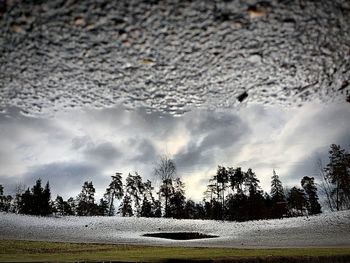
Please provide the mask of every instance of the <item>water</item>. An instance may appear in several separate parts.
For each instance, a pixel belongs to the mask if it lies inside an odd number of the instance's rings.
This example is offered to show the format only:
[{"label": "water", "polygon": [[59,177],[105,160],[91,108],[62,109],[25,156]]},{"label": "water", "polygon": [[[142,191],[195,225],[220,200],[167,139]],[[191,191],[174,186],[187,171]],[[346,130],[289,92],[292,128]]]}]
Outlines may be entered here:
[{"label": "water", "polygon": [[0,108],[4,109],[8,105],[20,107],[24,113],[49,115],[65,109],[88,107],[97,108],[110,107],[121,103],[128,108],[142,107],[147,111],[157,111],[178,115],[195,108],[210,109],[235,107],[247,103],[298,105],[306,101],[334,102],[349,100],[350,57],[350,1],[275,1],[267,2],[245,1],[196,1],[121,1],[113,2],[101,0],[71,1],[52,0],[48,1],[8,1],[0,7],[1,16],[0,23]]}]

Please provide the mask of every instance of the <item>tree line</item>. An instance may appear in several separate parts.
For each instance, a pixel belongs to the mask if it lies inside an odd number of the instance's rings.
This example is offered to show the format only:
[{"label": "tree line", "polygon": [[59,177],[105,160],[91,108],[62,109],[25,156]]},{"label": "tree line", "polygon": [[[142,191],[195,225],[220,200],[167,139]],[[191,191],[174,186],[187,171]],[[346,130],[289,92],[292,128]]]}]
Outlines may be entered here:
[{"label": "tree line", "polygon": [[[103,198],[95,201],[95,189],[91,181],[84,182],[81,191],[77,197],[65,200],[58,194],[55,200],[51,200],[51,193],[48,181],[43,188],[41,179],[37,180],[33,187],[17,193],[14,198],[10,195],[5,196],[2,185],[0,185],[0,211],[43,216],[51,215],[102,216],[113,216],[117,214],[124,216],[151,217],[163,217],[183,219],[205,219],[241,221],[278,218],[317,214],[321,212],[317,188],[314,177],[305,176],[301,179],[299,187],[295,186],[289,189],[283,187],[282,183],[277,173],[273,169],[271,180],[271,188],[269,193],[263,191],[259,185],[260,181],[251,168],[244,172],[241,167],[230,167],[218,166],[216,173],[209,181],[202,202],[196,202],[185,197],[185,185],[180,178],[176,178],[176,165],[169,157],[163,156],[159,161],[154,170],[154,174],[161,183],[156,192],[151,180],[144,181],[139,173],[127,174],[124,184],[121,172],[111,176],[111,181],[105,191]],[[350,155],[338,145],[333,144],[330,148],[329,155],[329,163],[321,169],[321,183],[319,187],[327,200],[327,204],[331,210],[337,210],[350,209]]]}]

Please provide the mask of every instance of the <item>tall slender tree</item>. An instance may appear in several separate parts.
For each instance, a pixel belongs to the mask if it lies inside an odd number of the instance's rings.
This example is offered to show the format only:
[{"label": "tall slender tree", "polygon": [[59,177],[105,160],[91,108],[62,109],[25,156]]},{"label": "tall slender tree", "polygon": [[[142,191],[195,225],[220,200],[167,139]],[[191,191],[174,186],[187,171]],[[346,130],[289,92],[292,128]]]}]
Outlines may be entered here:
[{"label": "tall slender tree", "polygon": [[329,162],[324,169],[326,178],[333,186],[333,188],[330,194],[335,201],[336,210],[350,209],[350,154],[348,153],[338,145],[332,143],[329,153]]},{"label": "tall slender tree", "polygon": [[141,209],[141,216],[144,217],[155,217],[156,215],[156,210],[158,209],[158,205],[153,195],[154,186],[153,188],[152,183],[150,180],[148,180],[144,183],[143,188],[143,199]]},{"label": "tall slender tree", "polygon": [[114,207],[114,199],[116,199],[120,200],[123,196],[124,192],[122,180],[122,173],[118,173],[118,172],[113,176],[111,176],[112,180],[108,187],[104,196],[107,201],[108,211],[108,216],[110,216],[114,215],[115,208]]},{"label": "tall slender tree", "polygon": [[169,217],[169,206],[168,204],[171,193],[172,187],[172,182],[176,174],[176,167],[174,162],[167,156],[162,156],[159,161],[155,168],[154,173],[156,177],[161,179],[162,183],[161,187],[160,188],[160,195],[164,197],[165,201],[165,217]]},{"label": "tall slender tree", "polygon": [[261,219],[263,218],[264,210],[264,201],[263,192],[260,187],[259,184],[260,182],[250,167],[245,174],[245,179],[244,183],[246,190],[249,194],[247,201],[247,205],[246,207],[249,220],[250,219],[256,220],[257,219]]},{"label": "tall slender tree", "polygon": [[222,205],[222,209],[224,210],[225,195],[225,191],[227,187],[227,185],[229,178],[229,174],[227,169],[223,166],[218,166],[216,176],[217,182],[219,186],[220,184],[220,193],[221,193],[220,197]]},{"label": "tall slender tree", "polygon": [[282,183],[279,178],[280,177],[276,174],[275,170],[273,170],[273,174],[271,180],[271,186],[272,216],[274,218],[281,218],[286,212],[286,199],[283,188]]},{"label": "tall slender tree", "polygon": [[126,179],[126,186],[125,184],[126,191],[130,197],[134,204],[135,212],[136,216],[140,216],[141,210],[143,193],[144,189],[144,185],[141,177],[136,171],[134,176],[133,174],[129,173]]},{"label": "tall slender tree", "polygon": [[228,170],[230,186],[233,192],[234,191],[236,190],[237,193],[242,191],[242,187],[244,180],[244,173],[241,168],[242,167],[239,167],[235,169],[233,167],[229,167]]},{"label": "tall slender tree", "polygon": [[260,182],[256,176],[256,175],[252,170],[251,168],[248,168],[247,172],[245,173],[244,180],[244,184],[246,188],[246,191],[250,194],[248,195],[252,195],[256,193],[261,192],[261,189],[259,185]]}]

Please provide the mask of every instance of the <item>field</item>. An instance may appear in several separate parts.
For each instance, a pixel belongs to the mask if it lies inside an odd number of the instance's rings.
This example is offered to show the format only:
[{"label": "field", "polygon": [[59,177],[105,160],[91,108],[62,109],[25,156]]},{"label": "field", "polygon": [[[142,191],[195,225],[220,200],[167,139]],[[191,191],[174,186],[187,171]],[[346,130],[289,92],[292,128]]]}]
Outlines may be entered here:
[{"label": "field", "polygon": [[350,255],[350,248],[296,249],[261,249],[257,250],[245,249],[213,248],[194,248],[172,247],[162,247],[119,245],[89,244],[56,243],[52,242],[14,241],[13,241],[2,240],[0,243],[0,261],[59,261],[104,261],[109,260],[127,262],[149,262],[158,261],[162,262],[173,259],[185,260],[196,259],[227,259],[233,259],[252,258],[259,257],[263,258],[280,257],[289,257],[303,258],[313,256]]}]

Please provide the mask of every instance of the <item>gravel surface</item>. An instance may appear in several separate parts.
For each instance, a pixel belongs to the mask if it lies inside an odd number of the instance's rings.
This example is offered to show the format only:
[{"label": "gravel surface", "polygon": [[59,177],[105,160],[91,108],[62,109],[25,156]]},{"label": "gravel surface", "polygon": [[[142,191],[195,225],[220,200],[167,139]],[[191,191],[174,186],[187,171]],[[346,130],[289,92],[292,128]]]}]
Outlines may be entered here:
[{"label": "gravel surface", "polygon": [[233,107],[242,103],[260,103],[290,105],[298,105],[307,99],[329,102],[350,100],[350,2],[346,0],[320,0],[316,1],[300,0],[259,1],[253,0],[217,1],[150,0],[146,1],[68,0],[8,0],[0,2],[0,109],[4,110],[7,105],[19,106],[27,114],[51,114],[58,110],[76,107],[109,107],[121,102],[128,108],[143,107],[148,111],[155,110],[180,115],[194,107],[205,108]]},{"label": "gravel surface", "polygon": [[[282,219],[283,220],[266,220],[245,222],[241,223],[203,220],[185,220],[145,218],[99,217],[69,217],[49,218],[0,213],[0,239],[33,240],[66,242],[130,244],[146,245],[177,246],[214,247],[253,248],[332,247],[350,247],[350,210],[339,212],[322,214],[318,216]],[[220,236],[216,238],[194,240],[177,241],[167,239],[141,236],[144,234],[157,232],[197,232]]]}]

